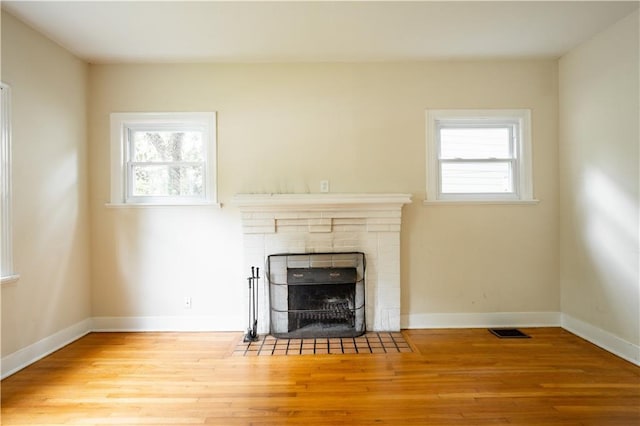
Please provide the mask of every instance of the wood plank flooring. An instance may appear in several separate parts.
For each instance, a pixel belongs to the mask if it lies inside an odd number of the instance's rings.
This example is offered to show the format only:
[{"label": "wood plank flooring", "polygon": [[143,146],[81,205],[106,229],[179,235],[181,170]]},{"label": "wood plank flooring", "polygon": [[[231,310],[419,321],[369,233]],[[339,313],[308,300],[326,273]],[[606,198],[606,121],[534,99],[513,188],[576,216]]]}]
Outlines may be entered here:
[{"label": "wood plank flooring", "polygon": [[411,330],[402,332],[414,350],[410,353],[251,357],[231,356],[241,337],[241,333],[92,333],[2,382],[1,425],[290,425],[531,425],[558,425],[629,426],[640,425],[640,368],[616,357],[559,328],[523,329],[532,339],[499,339],[484,329],[445,330]]}]

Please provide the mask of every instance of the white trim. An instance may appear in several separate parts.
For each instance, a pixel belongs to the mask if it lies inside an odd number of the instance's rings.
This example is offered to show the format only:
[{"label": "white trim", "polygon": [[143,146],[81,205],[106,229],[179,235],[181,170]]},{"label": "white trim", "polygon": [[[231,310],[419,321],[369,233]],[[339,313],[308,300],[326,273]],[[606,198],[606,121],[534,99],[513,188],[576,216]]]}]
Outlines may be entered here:
[{"label": "white trim", "polygon": [[[2,358],[1,363],[1,379],[5,378],[92,332],[242,332],[244,328],[232,324],[242,324],[245,319],[242,314],[234,317],[221,316],[179,317],[175,316],[163,317],[96,317],[86,319],[44,338],[39,341]],[[457,328],[514,327],[560,327],[630,362],[640,366],[640,346],[629,342],[601,329],[565,314],[558,312],[496,312],[492,313],[444,313],[401,315],[401,329]]]},{"label": "white trim", "polygon": [[236,194],[231,202],[245,211],[260,211],[276,209],[280,211],[306,209],[304,210],[324,209],[328,210],[362,208],[380,208],[385,209],[390,208],[401,208],[403,204],[411,203],[412,194],[396,193],[320,193],[316,194]]},{"label": "white trim", "polygon": [[2,239],[0,246],[1,257],[0,262],[2,266],[0,273],[1,279],[1,284],[10,283],[15,283],[19,278],[14,269],[13,256],[12,205],[13,207],[12,182],[12,142],[11,119],[11,87],[5,84],[0,82],[0,86],[1,134],[0,149],[1,153],[0,158],[0,171],[1,175],[0,182],[2,186],[2,199],[0,203],[0,214],[1,218],[0,232]]},{"label": "white trim", "polygon": [[100,332],[201,332],[206,331],[210,332],[237,331],[242,331],[244,322],[246,322],[245,316],[240,314],[233,316],[164,316],[142,317],[93,317],[93,332]]},{"label": "white trim", "polygon": [[636,365],[640,366],[640,346],[636,344],[627,341],[607,331],[601,329],[595,326],[563,313],[562,316],[562,327],[568,331]]},{"label": "white trim", "polygon": [[243,326],[233,324],[242,324],[246,319],[243,314],[234,317],[224,316],[187,317],[98,317],[86,319],[53,334],[2,358],[1,363],[1,380],[23,369],[54,352],[92,332],[200,332],[204,331],[219,332],[229,331],[242,332]]},{"label": "white trim", "polygon": [[[126,143],[129,129],[140,126],[155,125],[161,126],[172,125],[195,125],[203,127],[205,136],[207,140],[205,145],[207,160],[205,167],[205,194],[202,200],[203,204],[209,203],[217,205],[217,112],[165,112],[159,113],[155,112],[147,113],[117,112],[110,114],[110,135],[111,151],[110,155],[111,171],[111,194],[110,203],[115,205],[124,204],[154,204],[152,197],[133,197],[127,203],[126,196],[127,192],[125,188],[127,169],[126,165],[127,151]],[[201,203],[199,198],[195,203],[192,199],[183,198],[169,199],[164,197],[156,204],[163,205],[192,205]]]},{"label": "white trim", "polygon": [[204,203],[180,203],[172,204],[138,203],[134,204],[118,203],[105,203],[105,207],[111,209],[139,208],[143,208],[176,207],[209,207],[222,208],[222,203],[206,202]]},{"label": "white trim", "polygon": [[20,279],[20,275],[18,274],[14,274],[10,275],[1,277],[1,284],[3,285],[7,285],[16,283]]},{"label": "white trim", "polygon": [[[513,202],[533,200],[531,119],[531,109],[480,109],[476,110],[468,109],[449,109],[445,110],[429,109],[426,113],[426,186],[427,202],[433,202],[460,201],[470,203],[497,202]],[[514,178],[514,194],[440,194],[439,185],[439,159],[436,126],[438,120],[491,120],[518,121],[519,133],[517,140],[517,172]]]},{"label": "white trim", "polygon": [[401,327],[406,329],[455,328],[515,327],[560,327],[578,336],[611,353],[636,365],[640,366],[640,345],[629,342],[613,334],[566,314],[558,312],[501,312],[497,313],[445,313],[423,314],[401,315]]},{"label": "white trim", "polygon": [[476,205],[480,204],[491,205],[532,205],[539,204],[541,200],[535,199],[530,200],[495,200],[491,201],[487,200],[480,200],[476,201],[466,200],[424,200],[422,204],[426,206],[445,205]]},{"label": "white trim", "polygon": [[52,353],[86,335],[92,331],[92,319],[86,319],[57,332],[13,353],[2,358],[1,367],[1,378],[3,379],[30,365]]},{"label": "white trim", "polygon": [[558,312],[490,312],[488,313],[443,313],[423,314],[401,315],[401,326],[408,329],[431,328],[473,328],[496,327],[556,327],[561,325],[561,314]]}]

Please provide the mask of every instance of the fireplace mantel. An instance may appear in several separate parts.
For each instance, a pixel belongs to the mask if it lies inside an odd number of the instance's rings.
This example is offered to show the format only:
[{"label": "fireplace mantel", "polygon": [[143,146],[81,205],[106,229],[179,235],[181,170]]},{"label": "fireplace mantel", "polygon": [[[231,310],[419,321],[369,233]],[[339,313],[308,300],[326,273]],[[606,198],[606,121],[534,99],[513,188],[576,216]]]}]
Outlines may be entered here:
[{"label": "fireplace mantel", "polygon": [[400,208],[405,204],[411,203],[411,194],[397,193],[332,193],[296,194],[288,193],[286,194],[238,194],[233,197],[232,204],[237,205],[242,211],[253,211],[276,210],[284,211],[307,210],[366,209],[389,209]]},{"label": "fireplace mantel", "polygon": [[[287,253],[326,253],[361,252],[365,254],[367,263],[366,278],[366,329],[374,331],[399,331],[400,324],[400,242],[402,207],[411,202],[411,194],[393,193],[322,193],[318,194],[236,194],[231,203],[240,209],[244,244],[245,271],[254,266],[262,267],[269,255]],[[269,332],[269,293],[264,286],[259,299],[262,304],[259,308],[261,318],[258,324],[259,333]]]}]

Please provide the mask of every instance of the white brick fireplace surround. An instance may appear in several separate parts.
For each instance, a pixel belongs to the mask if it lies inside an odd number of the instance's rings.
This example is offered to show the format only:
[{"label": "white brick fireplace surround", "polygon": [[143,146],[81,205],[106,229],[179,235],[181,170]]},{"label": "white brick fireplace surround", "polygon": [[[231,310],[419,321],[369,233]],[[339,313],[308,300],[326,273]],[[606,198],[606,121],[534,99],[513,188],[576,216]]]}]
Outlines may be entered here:
[{"label": "white brick fireplace surround", "polygon": [[[358,251],[365,253],[366,263],[365,289],[366,295],[366,329],[372,331],[400,331],[400,235],[402,206],[411,202],[411,194],[365,194],[237,194],[231,202],[241,210],[244,241],[244,259],[245,271],[250,271],[251,266],[259,266],[263,272],[267,256],[272,254],[295,253],[349,252]],[[268,296],[267,282],[261,278],[259,293],[258,333],[269,333]]]}]

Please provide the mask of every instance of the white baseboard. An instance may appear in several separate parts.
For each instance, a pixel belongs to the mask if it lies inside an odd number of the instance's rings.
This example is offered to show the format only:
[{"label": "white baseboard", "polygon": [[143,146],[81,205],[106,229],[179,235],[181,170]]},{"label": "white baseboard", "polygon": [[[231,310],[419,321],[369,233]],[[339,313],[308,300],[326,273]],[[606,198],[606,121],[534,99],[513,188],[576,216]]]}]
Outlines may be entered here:
[{"label": "white baseboard", "polygon": [[[243,318],[208,316],[204,317],[97,317],[84,320],[2,358],[1,365],[1,378],[3,379],[91,332],[146,332],[153,331],[160,332],[179,331],[183,332],[204,331],[243,331]],[[401,327],[410,329],[423,328],[473,328],[496,327],[561,327],[622,358],[640,366],[640,346],[626,341],[608,332],[560,312],[518,312],[502,313],[448,313],[401,315]]]},{"label": "white baseboard", "polygon": [[558,312],[496,312],[492,313],[444,313],[401,315],[401,327],[409,329],[422,328],[473,328],[496,327],[559,327],[561,323],[561,314]]},{"label": "white baseboard", "polygon": [[93,317],[93,331],[98,332],[168,332],[176,331],[189,332],[212,331],[239,331],[243,330],[243,319],[239,317],[219,316],[169,316],[167,317]]},{"label": "white baseboard", "polygon": [[2,358],[1,363],[1,378],[3,379],[39,360],[82,337],[92,331],[92,319],[86,319],[44,338],[39,341],[17,351]]},{"label": "white baseboard", "polygon": [[562,314],[562,327],[568,331],[618,356],[636,365],[640,366],[640,346],[627,341],[611,333],[590,324],[577,319],[567,314]]},{"label": "white baseboard", "polygon": [[5,378],[41,359],[91,332],[121,331],[134,332],[157,331],[161,332],[180,331],[184,332],[195,331],[240,331],[244,327],[237,325],[247,318],[221,317],[98,317],[86,319],[82,321],[2,358],[1,363],[1,379]]}]

